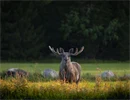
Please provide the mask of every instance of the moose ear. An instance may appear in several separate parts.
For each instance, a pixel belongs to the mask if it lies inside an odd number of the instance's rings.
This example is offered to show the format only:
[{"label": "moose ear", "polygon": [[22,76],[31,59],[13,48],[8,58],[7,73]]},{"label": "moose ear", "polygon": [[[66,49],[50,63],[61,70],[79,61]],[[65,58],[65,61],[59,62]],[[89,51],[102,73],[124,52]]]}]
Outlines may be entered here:
[{"label": "moose ear", "polygon": [[72,47],[69,51],[69,53],[73,53],[74,49]]},{"label": "moose ear", "polygon": [[64,49],[62,48],[60,48],[60,53],[64,53]]}]

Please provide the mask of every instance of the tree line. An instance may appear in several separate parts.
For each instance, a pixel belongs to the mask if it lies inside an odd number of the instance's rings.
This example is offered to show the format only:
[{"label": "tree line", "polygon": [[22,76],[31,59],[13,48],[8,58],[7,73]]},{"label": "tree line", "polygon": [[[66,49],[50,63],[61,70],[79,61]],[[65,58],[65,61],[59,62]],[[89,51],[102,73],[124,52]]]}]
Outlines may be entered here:
[{"label": "tree line", "polygon": [[55,48],[63,47],[67,52],[70,48],[74,48],[78,47],[80,49],[84,45],[85,49],[79,57],[87,59],[92,59],[123,60],[129,60],[129,1],[71,1],[50,1],[52,0],[45,1],[41,0],[39,1],[1,1],[1,60],[41,60],[51,56],[51,52],[49,51],[48,46],[50,45]]}]

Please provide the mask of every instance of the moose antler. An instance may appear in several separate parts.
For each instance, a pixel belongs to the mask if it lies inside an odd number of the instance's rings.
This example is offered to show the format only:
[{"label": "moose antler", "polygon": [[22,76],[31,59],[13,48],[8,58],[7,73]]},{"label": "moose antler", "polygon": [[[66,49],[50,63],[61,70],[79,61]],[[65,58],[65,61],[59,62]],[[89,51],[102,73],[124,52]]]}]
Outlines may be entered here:
[{"label": "moose antler", "polygon": [[[59,51],[57,47],[56,52],[53,47],[49,46],[49,48],[54,54],[61,55],[64,52],[63,48],[60,48],[60,52]],[[60,53],[61,52],[61,53]]]},{"label": "moose antler", "polygon": [[80,50],[79,52],[77,47],[75,53],[70,53],[70,55],[75,56],[76,56],[81,53],[84,49],[84,45]]}]

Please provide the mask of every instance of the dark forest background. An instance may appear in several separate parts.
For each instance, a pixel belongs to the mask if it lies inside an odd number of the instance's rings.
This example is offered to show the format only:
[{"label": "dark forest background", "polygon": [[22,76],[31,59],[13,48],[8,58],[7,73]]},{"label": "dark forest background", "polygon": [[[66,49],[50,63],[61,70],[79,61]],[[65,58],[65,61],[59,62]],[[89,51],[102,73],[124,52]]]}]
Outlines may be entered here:
[{"label": "dark forest background", "polygon": [[43,60],[47,58],[52,56],[52,54],[48,47],[50,45],[55,48],[63,47],[67,52],[70,48],[74,48],[78,47],[79,49],[83,46],[85,46],[85,50],[77,58],[89,59],[112,60],[117,60],[124,61],[129,60],[129,1],[83,1],[46,1],[40,0],[42,1],[1,1],[1,60],[6,61],[14,60],[21,61]]}]

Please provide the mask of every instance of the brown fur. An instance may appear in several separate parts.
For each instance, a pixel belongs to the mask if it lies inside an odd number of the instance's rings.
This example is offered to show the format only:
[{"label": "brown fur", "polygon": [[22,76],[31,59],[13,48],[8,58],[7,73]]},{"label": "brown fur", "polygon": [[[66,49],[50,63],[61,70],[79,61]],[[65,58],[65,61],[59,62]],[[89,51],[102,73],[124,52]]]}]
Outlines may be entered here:
[{"label": "brown fur", "polygon": [[81,66],[76,62],[71,62],[70,56],[75,56],[81,53],[84,49],[84,47],[82,47],[80,51],[78,51],[77,47],[75,53],[72,53],[74,49],[72,48],[68,51],[70,52],[64,52],[64,49],[62,48],[60,48],[60,52],[59,52],[58,48],[56,52],[54,49],[54,47],[53,49],[50,45],[49,48],[54,54],[61,56],[62,60],[60,65],[59,76],[61,80],[72,83],[72,82],[76,82],[77,85],[80,80],[81,72]]},{"label": "brown fur", "polygon": [[78,85],[79,80],[80,82],[81,70],[81,66],[76,62],[69,62],[66,66],[62,66],[62,67],[59,72],[60,79],[64,81],[72,83],[72,82],[76,82]]}]

